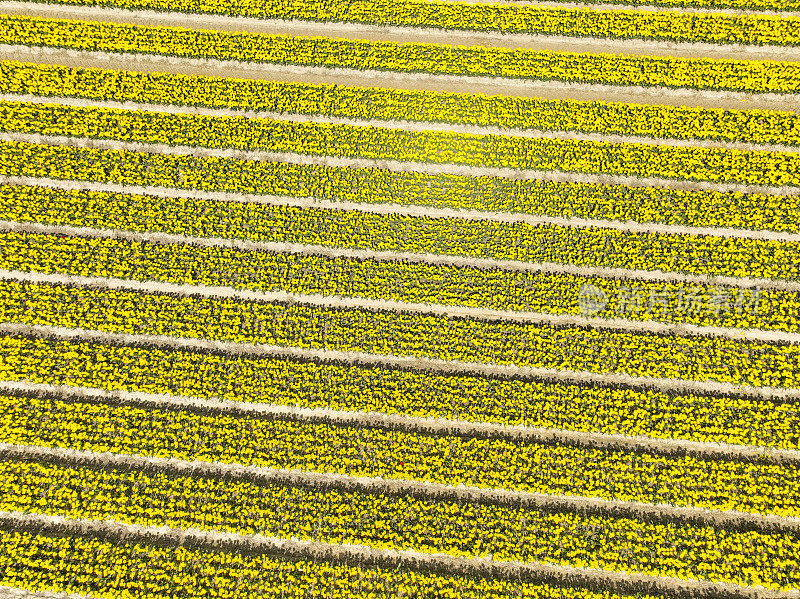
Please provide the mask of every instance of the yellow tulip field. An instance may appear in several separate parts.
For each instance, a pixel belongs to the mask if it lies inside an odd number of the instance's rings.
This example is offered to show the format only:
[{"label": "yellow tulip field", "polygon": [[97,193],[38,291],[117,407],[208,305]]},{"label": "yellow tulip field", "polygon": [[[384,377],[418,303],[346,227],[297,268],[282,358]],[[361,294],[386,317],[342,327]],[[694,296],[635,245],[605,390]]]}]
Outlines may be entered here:
[{"label": "yellow tulip field", "polygon": [[0,0],[0,597],[99,599],[229,598],[234,599],[800,599],[800,2],[791,0]]}]

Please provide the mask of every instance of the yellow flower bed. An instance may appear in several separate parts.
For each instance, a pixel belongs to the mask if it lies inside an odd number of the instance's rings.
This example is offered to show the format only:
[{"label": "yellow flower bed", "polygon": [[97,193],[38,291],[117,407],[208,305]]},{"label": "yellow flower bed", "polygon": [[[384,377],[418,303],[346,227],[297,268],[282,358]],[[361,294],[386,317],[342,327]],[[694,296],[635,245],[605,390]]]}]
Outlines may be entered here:
[{"label": "yellow flower bed", "polygon": [[695,283],[651,281],[550,272],[529,272],[491,268],[418,263],[401,260],[348,258],[273,252],[257,249],[246,251],[218,246],[206,247],[190,244],[163,244],[8,232],[0,234],[0,242],[7,251],[0,259],[2,269],[195,285],[226,286],[247,290],[362,297],[373,299],[503,310],[581,315],[580,292],[588,284],[606,292],[608,304],[592,315],[598,317],[786,330],[798,330],[789,316],[800,302],[800,293]]},{"label": "yellow flower bed", "polygon": [[[483,259],[557,263],[587,266],[669,271],[703,275],[742,276],[782,279],[800,279],[800,242],[648,232],[629,232],[610,229],[577,227],[395,214],[378,214],[370,212],[184,198],[167,199],[155,196],[40,187],[0,185],[0,220],[172,234],[203,238],[216,238],[348,248],[381,252],[427,253]],[[58,250],[63,241],[56,243],[39,236],[18,236],[0,233],[0,237],[10,249],[5,259],[21,259],[30,252],[91,251],[79,249],[84,242],[76,241],[72,249]],[[220,251],[217,260],[230,255],[246,261],[247,252]],[[110,247],[117,242],[86,242],[93,248]],[[210,261],[209,250],[195,250]],[[244,273],[247,267],[234,267]]]},{"label": "yellow flower bed", "polygon": [[260,357],[70,341],[0,337],[0,351],[3,358],[0,379],[7,380],[149,393],[221,398],[234,401],[398,414],[427,418],[443,418],[508,425],[521,425],[611,434],[641,435],[658,438],[800,449],[800,415],[793,403],[733,394],[670,392],[635,387],[569,383],[555,380],[444,374],[398,368],[303,361],[267,356]]},{"label": "yellow flower bed", "polygon": [[796,93],[800,88],[800,63],[785,61],[725,60],[560,52],[437,45],[433,44],[335,40],[321,37],[299,37],[147,26],[1,15],[0,43],[107,52],[127,52],[167,55],[177,57],[397,72],[557,81],[592,84],[721,90],[749,92]]},{"label": "yellow flower bed", "polygon": [[696,226],[728,227],[800,232],[800,195],[765,195],[738,191],[724,192],[686,190],[618,185],[512,179],[412,172],[395,172],[377,168],[360,169],[264,162],[226,158],[175,155],[0,141],[0,173],[5,175],[103,182],[118,184],[299,197],[365,203],[416,205],[465,210],[502,211],[555,216],[637,221]]},{"label": "yellow flower bed", "polygon": [[745,151],[725,148],[708,148],[561,139],[538,139],[492,135],[478,135],[431,131],[409,131],[373,127],[249,118],[156,113],[93,107],[76,107],[20,102],[0,102],[0,131],[93,138],[131,142],[190,146],[326,156],[499,168],[661,178],[696,181],[787,186],[800,186],[800,152]]},{"label": "yellow flower bed", "polygon": [[660,377],[786,388],[800,387],[800,346],[756,341],[744,341],[718,337],[682,336],[518,322],[501,321],[361,309],[314,307],[301,304],[257,303],[233,299],[155,294],[7,281],[0,283],[0,314],[4,320],[32,325],[94,329],[113,333],[148,334],[209,339],[236,343],[261,344],[406,356],[610,374],[618,373],[639,377]]},{"label": "yellow flower bed", "polygon": [[800,17],[761,14],[742,15],[695,12],[680,13],[639,10],[603,10],[599,7],[569,8],[524,5],[447,2],[431,0],[361,0],[357,2],[331,2],[324,0],[294,0],[287,2],[264,3],[247,1],[185,0],[57,0],[61,3],[74,5],[111,6],[123,8],[254,17],[266,19],[294,19],[324,22],[343,22],[452,30],[463,30],[511,34],[548,35],[606,38],[633,38],[680,42],[765,45],[800,45]]},{"label": "yellow flower bed", "polygon": [[242,553],[221,548],[199,547],[190,542],[180,546],[122,539],[49,535],[28,531],[2,531],[0,535],[0,565],[4,574],[2,582],[28,588],[50,588],[112,597],[120,594],[137,599],[174,598],[178,592],[194,597],[212,596],[227,599],[242,596],[267,599],[282,595],[287,599],[301,599],[308,596],[312,587],[322,596],[332,599],[374,599],[385,596],[416,597],[435,592],[437,597],[452,599],[517,599],[521,597],[540,599],[656,599],[657,595],[640,592],[625,594],[588,588],[585,582],[570,587],[571,576],[549,583],[536,580],[469,574],[460,575],[421,568],[397,569],[394,565],[382,567],[353,560],[325,561],[320,558],[283,558],[264,552]]},{"label": "yellow flower bed", "polygon": [[233,414],[199,408],[178,410],[33,398],[0,396],[3,427],[2,442],[180,459],[348,475],[411,480],[450,485],[568,495],[793,516],[800,514],[798,464],[767,459],[720,460],[680,455],[659,455],[640,450],[589,448],[560,444],[528,442],[513,439],[427,433],[368,426],[347,426],[337,423],[299,421],[268,416]]},{"label": "yellow flower bed", "polygon": [[533,561],[692,578],[789,588],[799,577],[786,572],[797,564],[797,558],[781,559],[800,552],[800,541],[792,535],[757,531],[725,530],[706,525],[611,516],[591,510],[550,511],[508,504],[490,504],[446,498],[434,499],[363,493],[332,485],[304,488],[239,479],[227,480],[204,476],[61,466],[38,462],[22,463],[0,461],[0,480],[8,491],[0,501],[1,509],[105,520],[109,518],[131,524],[208,529],[243,534],[260,534],[325,542],[358,544],[381,549],[401,549],[413,545],[428,553],[443,553],[464,557],[492,555],[495,560]]},{"label": "yellow flower bed", "polygon": [[597,101],[562,100],[438,92],[268,81],[162,73],[147,73],[0,61],[0,90],[10,93],[175,105],[287,113],[327,115],[346,118],[433,122],[496,127],[507,129],[531,129],[686,139],[702,139],[751,143],[800,145],[800,118],[795,113],[752,109],[732,110],[661,105],[644,105]]}]

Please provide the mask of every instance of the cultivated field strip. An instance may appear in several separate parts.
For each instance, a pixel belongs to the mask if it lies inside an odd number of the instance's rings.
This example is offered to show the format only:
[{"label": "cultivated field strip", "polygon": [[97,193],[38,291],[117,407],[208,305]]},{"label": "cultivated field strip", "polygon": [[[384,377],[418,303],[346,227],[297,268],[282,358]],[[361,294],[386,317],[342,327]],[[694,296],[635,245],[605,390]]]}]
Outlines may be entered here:
[{"label": "cultivated field strip", "polygon": [[777,16],[798,16],[798,9],[800,5],[782,0],[772,0],[749,2],[742,0],[576,0],[543,0],[535,2],[531,0],[441,0],[462,3],[485,3],[522,6],[528,4],[556,8],[577,8],[611,10],[629,10],[636,9],[678,13],[708,13],[732,15],[748,15],[755,14]]},{"label": "cultivated field strip", "polygon": [[[502,128],[495,126],[478,126],[428,121],[361,119],[303,113],[286,113],[191,106],[183,104],[158,104],[123,101],[99,100],[82,97],[55,97],[51,95],[41,96],[26,94],[6,93],[0,95],[0,101],[46,104],[58,104],[63,106],[108,108],[112,109],[175,114],[193,114],[208,117],[242,117],[283,121],[304,122],[361,127],[376,127],[382,129],[394,129],[411,132],[432,131],[448,131],[461,134],[518,137],[534,139],[567,139],[579,141],[642,144],[652,144],[655,140],[660,145],[680,147],[721,148],[748,151],[781,152],[796,152],[799,148],[795,145],[760,144],[733,142],[711,141],[704,139],[681,139],[661,137],[591,133],[568,131]],[[673,133],[668,130],[661,133]]]},{"label": "cultivated field strip", "polygon": [[[570,564],[620,570],[634,562],[633,556],[613,547],[626,537],[623,528],[638,526],[664,536],[671,549],[658,553],[645,546],[632,549],[638,560],[649,564],[635,569],[649,573],[693,571],[726,575],[723,559],[702,556],[705,551],[732,546],[749,546],[752,555],[742,554],[739,568],[755,571],[771,588],[782,588],[777,579],[788,580],[781,571],[783,550],[799,542],[794,533],[746,529],[741,531],[652,518],[639,521],[631,517],[607,516],[599,527],[592,509],[537,508],[509,500],[466,499],[421,497],[419,493],[360,491],[339,486],[336,481],[292,481],[261,481],[245,473],[174,473],[175,467],[163,469],[159,463],[124,465],[120,469],[109,464],[76,464],[66,456],[14,455],[13,461],[0,461],[0,480],[21,492],[1,503],[4,510],[64,514],[69,518],[115,521],[142,526],[165,524],[178,529],[207,529],[338,544],[362,545],[379,549],[404,549],[417,536],[432,530],[423,545],[427,553],[441,553],[470,558],[491,554],[494,560]],[[666,557],[687,541],[697,543],[698,555],[676,560]],[[543,537],[563,538],[561,554],[578,553],[586,556],[561,560]],[[591,545],[601,539],[609,549],[599,561],[589,556]],[[570,538],[570,528],[593,530],[593,538],[588,543],[577,534]],[[719,582],[751,582],[728,565],[728,579]],[[774,555],[773,573],[758,560],[765,553]],[[378,526],[363,517],[364,513],[373,513]],[[105,498],[125,496],[124,505]],[[520,521],[531,534],[514,530]],[[87,498],[75,507],[75,496]]]},{"label": "cultivated field strip", "polygon": [[250,5],[148,2],[106,4],[102,7],[83,4],[51,4],[9,1],[0,2],[0,11],[6,14],[47,18],[65,18],[156,26],[173,26],[222,31],[394,42],[414,41],[436,44],[534,50],[574,51],[693,58],[700,55],[718,59],[797,60],[800,37],[796,30],[800,18],[795,16],[743,15],[646,11],[597,11],[524,5],[482,5],[421,0],[390,3],[384,1],[334,5],[312,0],[294,3],[290,8]]},{"label": "cultivated field strip", "polygon": [[714,227],[800,232],[800,194],[774,195],[736,191],[711,191],[535,179],[525,180],[411,171],[393,171],[380,167],[362,168],[256,161],[233,157],[150,153],[142,151],[22,142],[0,139],[0,175],[14,177],[42,177],[71,181],[89,181],[137,186],[149,186],[240,194],[280,196],[371,204],[392,204],[541,215],[553,217],[590,218],[685,226]]},{"label": "cultivated field strip", "polygon": [[29,63],[70,68],[94,68],[108,70],[193,76],[247,80],[265,80],[277,83],[369,88],[378,88],[386,90],[461,94],[466,88],[475,94],[555,101],[581,101],[627,103],[648,107],[664,106],[730,110],[749,110],[794,112],[800,104],[798,94],[776,93],[751,94],[742,92],[719,92],[673,88],[568,83],[552,80],[529,80],[471,76],[467,78],[447,75],[432,75],[421,72],[412,73],[320,67],[311,67],[210,59],[185,58],[178,61],[166,55],[65,49],[56,47],[0,44],[0,60],[15,61],[23,59]]},{"label": "cultivated field strip", "polygon": [[[495,37],[475,37],[479,45],[488,46],[517,34],[536,36],[583,38],[589,43],[598,38],[630,39],[692,43],[707,43],[702,48],[712,54],[720,45],[755,46],[800,46],[796,29],[800,19],[795,16],[777,16],[755,13],[747,15],[641,10],[586,10],[524,4],[482,4],[428,0],[406,0],[391,3],[384,0],[372,0],[355,5],[345,4],[332,5],[318,0],[303,0],[284,6],[269,5],[257,6],[243,2],[218,3],[189,0],[168,3],[164,0],[118,0],[103,4],[91,0],[63,1],[52,4],[4,1],[0,7],[7,14],[49,15],[81,19],[168,25],[176,24],[179,17],[196,29],[233,30],[265,32],[273,24],[285,23],[283,30],[291,33],[298,21],[312,22],[321,27],[340,27],[345,23],[368,25],[373,35],[396,28],[415,28],[423,34],[434,29],[449,35],[458,32],[495,34]],[[332,29],[324,35],[336,39],[336,30]],[[223,18],[208,18],[200,15],[218,15]]]},{"label": "cultivated field strip", "polygon": [[141,0],[65,0],[55,3],[0,1],[0,486],[0,584],[16,593],[75,593],[88,598],[444,597],[568,599],[800,599],[800,119],[799,14],[792,0],[695,0],[596,5],[456,0],[272,3]]},{"label": "cultivated field strip", "polygon": [[[107,356],[113,366],[119,366],[125,356],[144,354],[141,339],[129,339],[127,344],[115,345],[115,340],[105,339],[101,343],[58,339],[46,335],[36,336],[29,331],[28,335],[2,336],[2,349],[11,362],[11,351],[21,351],[22,355],[14,357],[6,376],[22,378],[24,372],[31,376],[25,381],[3,380],[0,384],[3,393],[10,396],[29,396],[130,406],[142,408],[202,409],[242,415],[257,414],[315,422],[323,421],[354,427],[363,425],[428,434],[448,434],[460,436],[527,441],[543,444],[561,444],[588,450],[619,450],[664,456],[697,457],[704,460],[723,459],[757,460],[764,457],[777,463],[796,463],[800,455],[799,451],[769,446],[740,445],[727,442],[648,437],[497,423],[351,409],[339,410],[328,407],[304,407],[299,404],[268,403],[263,397],[249,397],[250,401],[235,401],[240,395],[203,397],[149,393],[92,387],[56,385],[77,367],[75,358],[66,364],[56,364],[52,352],[72,348],[91,365],[98,355]],[[184,361],[217,364],[201,347],[188,356],[183,355]],[[110,384],[102,374],[92,373],[76,379],[71,383]],[[128,380],[134,389],[138,385],[148,386],[142,372],[146,357]],[[278,357],[267,363],[297,369],[297,362]],[[32,355],[44,360],[55,371],[43,375],[43,367],[33,363]],[[542,394],[541,401],[558,395],[558,384],[546,389],[551,395]],[[285,395],[298,379],[283,377]],[[456,408],[450,414],[441,410],[422,412],[460,416]],[[734,515],[728,512],[714,512],[715,519]],[[724,410],[713,406],[715,415],[725,419]],[[654,406],[662,414],[667,414],[670,406]],[[155,348],[157,356],[176,356]],[[774,525],[791,523],[771,517]],[[535,385],[536,380],[528,378],[527,383]],[[47,383],[28,382],[32,380],[51,381]],[[90,356],[86,350],[88,346],[94,353]],[[212,384],[220,384],[218,375]],[[406,398],[406,410],[412,408]],[[745,401],[740,406],[750,407]],[[179,372],[180,365],[172,371]],[[285,399],[276,395],[275,400]],[[383,367],[391,373],[391,367]]]},{"label": "cultivated field strip", "polygon": [[800,152],[750,152],[717,148],[691,148],[638,144],[617,144],[576,140],[515,138],[502,136],[481,136],[432,131],[407,131],[345,125],[270,120],[256,118],[169,114],[102,108],[14,102],[2,102],[0,106],[0,131],[11,133],[94,138],[127,142],[241,150],[252,152],[291,153],[402,162],[445,163],[476,167],[530,171],[557,171],[629,177],[796,187],[800,186]]},{"label": "cultivated field strip", "polygon": [[338,40],[187,29],[175,27],[152,27],[127,24],[3,15],[0,19],[3,27],[0,43],[111,52],[123,51],[180,57],[291,65],[303,67],[327,67],[407,73],[425,72],[434,75],[533,80],[552,80],[569,83],[695,89],[728,92],[791,94],[800,91],[796,63],[788,61],[723,60],[499,49],[425,44]]},{"label": "cultivated field strip", "polygon": [[[93,575],[98,569],[98,553],[126,563],[121,569],[124,588],[148,588],[163,596],[165,582],[173,582],[176,571],[188,589],[238,589],[244,583],[248,592],[275,594],[288,582],[330,593],[344,589],[344,596],[370,596],[375,594],[422,593],[433,588],[449,595],[473,597],[565,596],[590,597],[690,597],[696,592],[715,599],[794,599],[798,594],[730,584],[716,584],[645,575],[620,573],[536,563],[525,564],[480,558],[467,560],[442,554],[427,554],[410,550],[375,550],[359,545],[338,545],[188,529],[145,527],[112,521],[105,522],[6,512],[0,515],[0,525],[8,542],[16,549],[23,543],[29,543],[48,560],[67,566],[67,575],[86,567]],[[95,575],[80,580],[81,587],[109,589],[115,587]],[[27,573],[32,564],[27,555],[12,571]],[[407,568],[400,579],[390,574],[399,563]],[[74,578],[62,581],[71,587],[77,586]],[[47,580],[61,580],[61,576],[49,574]],[[598,585],[606,591],[593,590]]]},{"label": "cultivated field strip", "polygon": [[[548,224],[534,225],[411,215],[383,215],[360,211],[196,200],[184,198],[170,206],[162,198],[151,196],[78,192],[21,186],[0,188],[0,196],[8,202],[0,213],[0,233],[6,241],[43,247],[51,243],[45,235],[83,237],[73,243],[89,248],[99,243],[123,245],[123,241],[139,244],[181,244],[228,250],[262,260],[262,253],[285,253],[367,260],[397,261],[523,272],[551,272],[615,276],[634,279],[645,271],[671,273],[663,279],[678,283],[719,284],[797,292],[800,288],[788,281],[799,279],[800,244],[787,241],[632,232],[586,227],[571,228]],[[587,256],[575,251],[575,242],[597,246],[597,253]],[[20,257],[7,256],[6,270]],[[785,261],[789,268],[779,269],[773,260]]]},{"label": "cultivated field strip", "polygon": [[[335,356],[249,355],[198,343],[177,348],[145,336],[109,336],[89,340],[76,335],[60,335],[50,329],[39,328],[0,337],[0,347],[6,366],[0,387],[7,393],[43,393],[61,397],[86,397],[141,406],[176,405],[209,406],[240,411],[319,415],[354,425],[363,422],[411,427],[430,432],[471,433],[571,444],[589,448],[615,448],[710,458],[726,455],[751,456],[766,452],[784,460],[795,461],[800,439],[796,434],[798,415],[791,399],[755,397],[729,392],[694,392],[683,389],[662,389],[601,381],[572,382],[554,377],[512,376],[426,371],[388,362],[348,360]],[[348,379],[371,392],[357,394],[343,383]]]},{"label": "cultivated field strip", "polygon": [[[36,280],[22,273],[41,273],[50,277],[38,280],[61,282],[60,274],[92,280],[105,279],[141,281],[156,291],[161,282],[180,293],[178,286],[205,287],[212,296],[216,287],[241,299],[270,301],[283,299],[276,292],[318,305],[327,305],[321,295],[340,296],[338,305],[518,322],[535,322],[556,325],[583,325],[623,331],[664,333],[679,332],[738,340],[800,343],[797,331],[781,332],[788,324],[774,321],[774,314],[788,311],[797,301],[797,289],[727,286],[672,280],[619,279],[590,272],[569,276],[569,272],[559,273],[556,263],[540,268],[502,270],[503,263],[484,265],[441,263],[411,255],[353,254],[304,245],[239,248],[222,240],[194,240],[177,237],[142,239],[106,231],[94,236],[92,231],[12,224],[11,229],[37,229],[37,233],[0,232],[0,237],[10,252],[18,251],[29,255],[2,257],[0,264],[5,279]],[[618,296],[605,308],[589,319],[577,311],[580,287],[589,284]],[[488,297],[466,301],[462,289],[472,288]],[[712,322],[720,318],[728,327],[692,324]],[[428,287],[437,284],[436,292]]]},{"label": "cultivated field strip", "polygon": [[[541,439],[414,428],[403,423],[351,422],[326,417],[221,407],[210,404],[113,402],[100,397],[65,396],[61,399],[18,394],[4,395],[4,443],[80,449],[87,451],[145,455],[347,475],[423,481],[440,484],[510,490],[541,494],[540,501],[579,502],[576,496],[628,502],[649,503],[796,517],[798,513],[796,494],[798,463],[769,452],[737,455],[734,451],[721,456],[691,456],[681,451],[649,453],[642,449],[556,442]],[[481,456],[503,461],[479,472],[472,469]],[[47,414],[62,421],[67,431],[46,423],[30,428]],[[758,497],[742,496],[742,487]],[[775,526],[795,527],[788,520]],[[457,459],[461,463],[448,467],[447,463]],[[288,443],[293,436],[303,443]],[[137,432],[126,432],[129,425]]]},{"label": "cultivated field strip", "polygon": [[0,90],[4,95],[26,97],[31,101],[67,103],[71,99],[94,104],[105,101],[130,106],[154,106],[162,112],[229,111],[232,116],[261,116],[293,120],[322,119],[363,124],[378,122],[390,128],[410,127],[455,130],[464,127],[463,132],[520,135],[553,132],[553,136],[568,137],[572,133],[619,141],[659,138],[659,143],[681,140],[694,145],[714,144],[743,149],[792,149],[800,145],[800,121],[794,113],[757,110],[730,110],[567,100],[549,100],[475,94],[414,91],[335,85],[321,85],[189,75],[69,67],[0,60]]},{"label": "cultivated field strip", "polygon": [[602,499],[577,496],[530,493],[511,490],[449,485],[408,479],[397,479],[342,475],[329,472],[322,473],[296,469],[291,470],[223,463],[107,452],[99,453],[75,449],[35,445],[0,443],[3,462],[18,459],[22,462],[130,473],[141,471],[180,476],[198,476],[229,482],[244,481],[265,486],[272,485],[309,490],[354,492],[364,495],[385,495],[396,498],[406,495],[425,501],[453,501],[463,504],[510,506],[546,512],[564,512],[586,517],[606,516],[666,524],[675,524],[698,528],[726,529],[734,532],[795,535],[800,522],[797,518],[741,512],[733,510],[723,511],[700,508]]},{"label": "cultivated field strip", "polygon": [[[272,151],[265,149],[211,148],[200,145],[182,145],[167,143],[132,141],[10,131],[0,131],[0,142],[55,145],[60,147],[71,146],[81,148],[120,150],[162,155],[170,154],[198,158],[230,158],[252,162],[263,162],[352,169],[381,169],[393,172],[419,173],[429,175],[450,175],[518,181],[544,181],[554,183],[579,183],[591,185],[610,185],[624,187],[643,187],[682,191],[699,191],[779,197],[786,195],[800,197],[800,186],[793,183],[796,174],[790,167],[800,156],[797,152],[785,153],[772,160],[764,153],[756,153],[755,162],[771,168],[774,162],[785,163],[771,172],[784,184],[778,185],[736,182],[736,176],[729,176],[723,181],[702,180],[706,167],[701,165],[684,179],[677,177],[640,177],[633,174],[609,174],[603,171],[634,172],[641,167],[635,161],[627,162],[624,154],[605,154],[601,146],[582,161],[575,152],[580,148],[580,141],[566,140],[564,146],[575,141],[575,147],[557,147],[549,155],[535,155],[530,159],[543,168],[521,168],[515,163],[508,166],[486,166],[471,164],[475,159],[465,159],[466,163],[407,160],[396,160],[390,156],[386,158],[342,155],[347,153],[347,147],[335,155],[313,152]],[[673,147],[653,145],[654,149],[641,152],[651,159],[658,158],[662,151],[669,152]],[[574,157],[561,164],[553,153]],[[547,169],[550,159],[553,166],[558,165],[575,170]],[[656,174],[670,172],[671,166],[668,161]],[[544,146],[551,142],[558,146],[558,141],[543,139],[540,143]],[[719,175],[708,175],[709,178],[720,179]],[[431,148],[427,149],[434,155],[439,155]],[[746,165],[747,170],[753,170],[753,165]]]},{"label": "cultivated field strip", "polygon": [[[521,321],[498,321],[494,318],[430,313],[424,309],[404,310],[402,304],[368,306],[339,297],[292,296],[282,292],[244,299],[233,290],[184,285],[122,286],[107,278],[78,281],[62,276],[63,283],[27,282],[25,276],[11,276],[0,284],[4,320],[29,325],[95,329],[110,333],[130,333],[211,339],[224,342],[300,347],[304,348],[428,358],[440,357],[466,362],[656,378],[668,378],[791,389],[799,387],[795,366],[800,348],[792,344],[649,333]],[[670,362],[655,361],[656,355],[670,355]]]},{"label": "cultivated field strip", "polygon": [[[645,222],[551,216],[516,212],[486,211],[402,204],[361,202],[323,199],[316,197],[294,197],[264,194],[248,194],[88,181],[4,175],[0,181],[0,194],[8,204],[3,215],[10,219],[16,219],[16,227],[23,227],[38,221],[43,228],[52,225],[70,226],[69,222],[101,223],[75,214],[67,215],[61,212],[78,207],[91,214],[98,209],[112,206],[114,198],[126,197],[131,215],[121,219],[110,211],[107,215],[110,221],[131,231],[144,230],[142,225],[133,224],[143,208],[158,199],[165,200],[158,212],[174,210],[184,202],[188,207],[207,203],[222,211],[265,211],[263,217],[271,222],[270,211],[305,209],[309,215],[355,213],[400,219],[415,218],[421,223],[427,219],[465,222],[486,221],[491,226],[516,225],[523,229],[549,226],[558,228],[589,229],[627,233],[653,234],[657,232],[667,236],[728,238],[746,240],[800,242],[800,234],[762,229],[739,229],[731,227],[699,227],[659,224],[657,228]],[[164,223],[153,213],[147,228],[182,231],[190,230],[187,223]],[[245,203],[247,208],[223,208],[226,203]],[[207,218],[198,212],[191,216],[203,222]],[[98,208],[91,208],[96,201]],[[259,230],[256,222],[251,225]]]}]

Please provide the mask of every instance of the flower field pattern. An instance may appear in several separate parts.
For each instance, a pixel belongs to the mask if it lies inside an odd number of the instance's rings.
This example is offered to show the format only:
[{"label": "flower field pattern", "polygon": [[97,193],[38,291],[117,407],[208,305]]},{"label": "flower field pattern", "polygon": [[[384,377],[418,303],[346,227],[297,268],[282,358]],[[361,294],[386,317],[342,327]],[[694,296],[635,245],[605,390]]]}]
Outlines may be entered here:
[{"label": "flower field pattern", "polygon": [[0,597],[165,598],[800,599],[800,5],[794,0],[602,0],[581,2],[460,0],[280,0],[0,0],[0,518]]}]

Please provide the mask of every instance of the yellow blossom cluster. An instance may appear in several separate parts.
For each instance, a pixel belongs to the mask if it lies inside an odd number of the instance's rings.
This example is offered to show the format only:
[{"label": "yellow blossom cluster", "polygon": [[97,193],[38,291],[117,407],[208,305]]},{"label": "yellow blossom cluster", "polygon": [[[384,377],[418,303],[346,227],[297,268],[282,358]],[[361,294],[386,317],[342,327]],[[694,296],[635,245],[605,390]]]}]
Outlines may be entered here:
[{"label": "yellow blossom cluster", "polygon": [[162,394],[351,411],[376,412],[426,418],[442,418],[507,425],[522,425],[577,431],[796,449],[800,449],[800,413],[790,401],[732,394],[665,391],[621,385],[580,384],[549,379],[438,373],[384,366],[291,360],[277,356],[252,356],[151,347],[112,345],[82,341],[17,338],[0,336],[0,380]]},{"label": "yellow blossom cluster", "polygon": [[800,387],[800,346],[767,341],[745,340],[712,336],[675,335],[507,320],[500,320],[410,312],[306,305],[293,300],[283,303],[247,301],[229,297],[218,298],[9,281],[0,282],[0,319],[32,325],[94,329],[114,333],[147,334],[208,339],[236,343],[277,345],[323,350],[409,356],[448,360],[611,374],[790,388]]},{"label": "yellow blossom cluster", "polygon": [[0,131],[93,138],[126,142],[304,154],[308,155],[461,165],[477,167],[619,175],[629,177],[652,177],[681,180],[800,186],[800,152],[750,151],[725,148],[710,148],[563,139],[533,138],[434,131],[416,131],[338,124],[276,120],[257,118],[147,112],[97,107],[79,107],[12,101],[0,102]]},{"label": "yellow blossom cluster", "polygon": [[684,451],[663,454],[630,448],[588,447],[486,435],[470,435],[335,422],[312,418],[308,420],[268,414],[228,412],[218,409],[115,405],[110,402],[0,395],[1,442],[160,457],[391,479],[406,479],[442,484],[666,504],[794,517],[800,515],[800,465],[767,455],[731,460],[689,455]]},{"label": "yellow blossom cluster", "polygon": [[741,110],[564,99],[560,100],[447,92],[356,87],[351,86],[269,81],[168,73],[122,71],[0,60],[0,90],[6,93],[121,101],[166,105],[178,105],[282,113],[325,115],[342,118],[433,122],[517,129],[565,131],[660,138],[694,139],[767,144],[800,145],[800,116],[793,112],[752,109]]},{"label": "yellow blossom cluster", "polygon": [[331,39],[323,37],[294,37],[243,32],[219,31],[2,15],[0,19],[0,43],[107,52],[128,52],[165,55],[175,57],[411,73],[558,81],[591,84],[700,89],[757,93],[796,93],[800,88],[800,63],[787,61],[743,60],[562,52],[556,51],[457,46],[415,43]]},{"label": "yellow blossom cluster", "polygon": [[732,530],[717,526],[664,521],[647,521],[577,509],[552,511],[548,509],[443,497],[430,499],[404,495],[372,493],[318,484],[305,487],[207,476],[62,466],[39,462],[0,462],[0,481],[6,491],[0,499],[0,509],[100,520],[110,519],[136,525],[207,529],[243,534],[258,534],[334,543],[362,544],[379,549],[406,549],[468,557],[491,555],[496,560],[532,561],[747,584],[761,584],[773,588],[791,588],[800,581],[800,538],[790,533]]},{"label": "yellow blossom cluster", "polygon": [[800,194],[768,195],[738,191],[722,192],[539,180],[390,171],[378,168],[343,168],[226,158],[177,155],[4,141],[0,141],[0,171],[2,175],[102,182],[136,186],[148,186],[254,194],[264,194],[363,203],[416,205],[464,210],[500,211],[562,217],[575,217],[700,226],[711,226],[800,232]]}]

